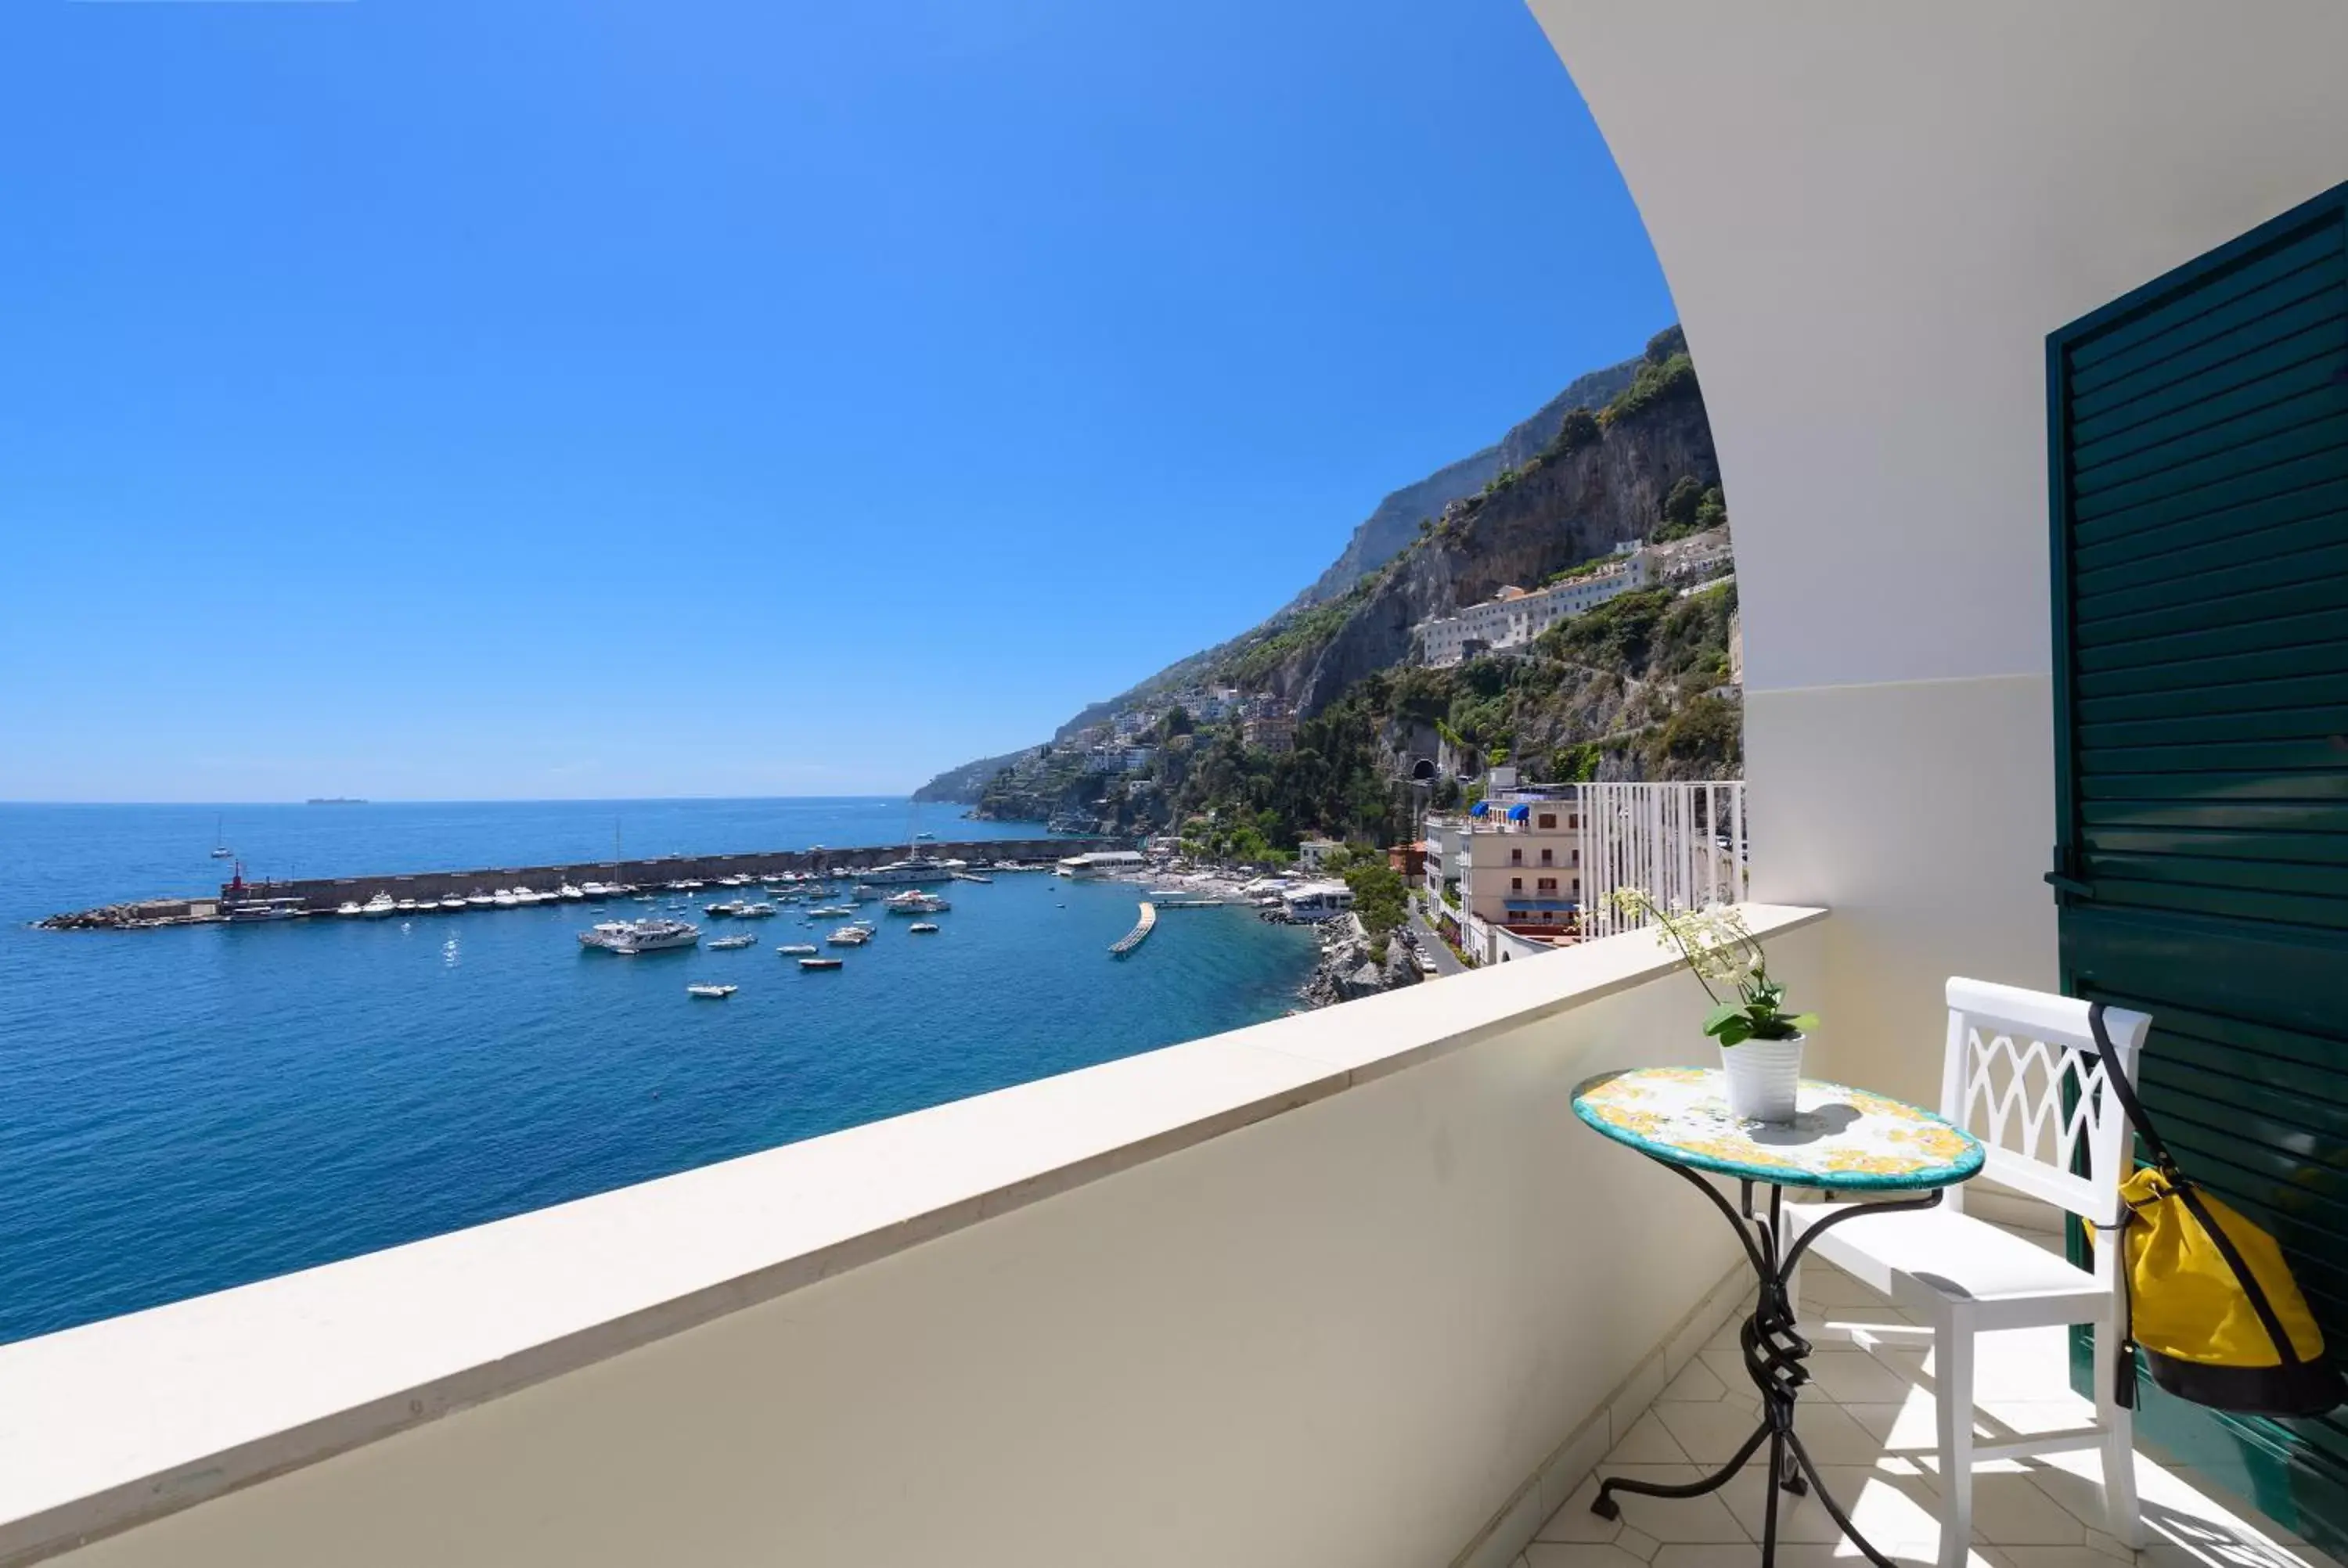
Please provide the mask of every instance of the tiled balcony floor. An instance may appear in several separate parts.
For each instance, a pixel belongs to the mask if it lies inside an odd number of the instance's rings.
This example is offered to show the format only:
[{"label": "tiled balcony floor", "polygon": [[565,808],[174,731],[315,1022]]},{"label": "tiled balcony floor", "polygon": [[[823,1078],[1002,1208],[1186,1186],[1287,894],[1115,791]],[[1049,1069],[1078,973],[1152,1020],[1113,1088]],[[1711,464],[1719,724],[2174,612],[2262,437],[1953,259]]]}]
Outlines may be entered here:
[{"label": "tiled balcony floor", "polygon": [[[1859,1528],[1886,1555],[1929,1568],[1937,1562],[1936,1471],[1930,1334],[1852,1278],[1815,1259],[1804,1265],[1800,1285],[1802,1328],[1817,1348],[1796,1417],[1805,1442]],[[1725,1490],[1706,1497],[1679,1501],[1620,1493],[1622,1519],[1610,1522],[1589,1512],[1597,1481],[1590,1479],[1542,1526],[1517,1568],[1756,1568],[1765,1500],[1766,1450]],[[2113,1568],[2132,1555],[2103,1530],[2095,1450],[1976,1466],[1972,1568]],[[1758,1419],[1759,1402],[1742,1365],[1735,1321],[1722,1330],[1623,1436],[1599,1471],[1666,1481],[1694,1481],[1727,1460]],[[2207,1496],[2188,1471],[2163,1468],[2139,1453],[2137,1471],[2149,1545],[2135,1556],[2148,1568],[2333,1568],[2328,1561],[2272,1523]],[[2092,1406],[2069,1391],[2064,1329],[1986,1334],[1978,1340],[1976,1419],[1982,1435],[2064,1430],[2091,1421]],[[1781,1497],[1778,1563],[1787,1568],[1866,1565],[1814,1498]]]}]

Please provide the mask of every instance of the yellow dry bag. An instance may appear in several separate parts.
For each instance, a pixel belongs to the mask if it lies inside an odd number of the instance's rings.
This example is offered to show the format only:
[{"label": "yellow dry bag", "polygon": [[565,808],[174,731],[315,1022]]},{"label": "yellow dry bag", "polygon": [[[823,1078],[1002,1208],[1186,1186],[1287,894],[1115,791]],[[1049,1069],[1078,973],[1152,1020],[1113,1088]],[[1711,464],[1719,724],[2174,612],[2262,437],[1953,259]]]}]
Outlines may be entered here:
[{"label": "yellow dry bag", "polygon": [[[2325,1359],[2323,1337],[2273,1237],[2187,1179],[2147,1119],[2110,1045],[2101,1003],[2094,1003],[2088,1018],[2109,1086],[2155,1161],[2121,1183],[2118,1235],[2131,1346],[2139,1348],[2155,1383],[2178,1398],[2236,1413],[2299,1417],[2320,1416],[2343,1401],[2341,1374]],[[2120,1402],[2133,1404],[2133,1357],[2120,1358]]]}]

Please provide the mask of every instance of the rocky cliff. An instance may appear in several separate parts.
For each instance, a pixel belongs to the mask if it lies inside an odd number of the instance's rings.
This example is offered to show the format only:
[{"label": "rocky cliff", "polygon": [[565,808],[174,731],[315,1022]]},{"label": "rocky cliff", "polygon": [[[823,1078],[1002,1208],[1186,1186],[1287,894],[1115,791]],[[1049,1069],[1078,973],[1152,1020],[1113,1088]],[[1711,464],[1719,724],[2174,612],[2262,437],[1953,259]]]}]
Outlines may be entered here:
[{"label": "rocky cliff", "polygon": [[1489,598],[1505,586],[1537,588],[1550,575],[1653,532],[1666,496],[1684,477],[1709,488],[1720,478],[1700,395],[1691,379],[1684,390],[1609,423],[1590,443],[1517,470],[1519,477],[1480,497],[1452,504],[1432,531],[1416,538],[1352,610],[1289,692],[1303,713],[1318,712],[1365,674],[1406,661],[1412,653],[1412,629],[1420,621]]},{"label": "rocky cliff", "polygon": [[1291,606],[1297,609],[1343,596],[1365,575],[1385,563],[1416,538],[1420,522],[1438,517],[1447,507],[1477,494],[1505,470],[1522,467],[1550,443],[1568,410],[1580,406],[1601,409],[1630,385],[1642,361],[1635,358],[1581,375],[1496,443],[1385,497],[1368,518],[1357,527],[1335,561]]},{"label": "rocky cliff", "polygon": [[[1556,572],[1609,552],[1620,541],[1654,537],[1673,487],[1687,478],[1717,500],[1718,472],[1697,384],[1678,328],[1659,333],[1641,357],[1586,374],[1488,447],[1390,494],[1354,532],[1335,561],[1285,610],[1236,638],[1188,658],[1073,717],[1054,737],[1061,740],[1159,694],[1200,685],[1226,684],[1294,704],[1303,717],[1322,712],[1368,673],[1405,663],[1413,654],[1411,630],[1417,622],[1489,597],[1504,585],[1533,588]],[[919,799],[977,801],[1001,758],[942,773],[919,793]],[[1622,715],[1594,711],[1588,717],[1611,723]]]}]

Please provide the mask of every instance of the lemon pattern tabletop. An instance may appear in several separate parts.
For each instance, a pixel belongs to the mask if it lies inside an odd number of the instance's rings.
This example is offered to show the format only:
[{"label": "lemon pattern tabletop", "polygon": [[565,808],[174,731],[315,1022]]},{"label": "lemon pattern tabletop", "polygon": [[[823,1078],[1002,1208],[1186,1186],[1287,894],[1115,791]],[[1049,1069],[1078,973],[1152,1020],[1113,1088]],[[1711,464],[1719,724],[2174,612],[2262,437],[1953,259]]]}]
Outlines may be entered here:
[{"label": "lemon pattern tabletop", "polygon": [[1729,1114],[1725,1097],[1725,1075],[1719,1069],[1663,1068],[1608,1072],[1578,1085],[1571,1100],[1575,1113],[1595,1131],[1668,1163],[1756,1182],[1853,1191],[1927,1190],[1965,1182],[1982,1169],[1984,1153],[1977,1139],[1930,1112],[1889,1097],[1833,1083],[1803,1079],[1797,1091],[1796,1118],[1787,1124],[1746,1121]]}]

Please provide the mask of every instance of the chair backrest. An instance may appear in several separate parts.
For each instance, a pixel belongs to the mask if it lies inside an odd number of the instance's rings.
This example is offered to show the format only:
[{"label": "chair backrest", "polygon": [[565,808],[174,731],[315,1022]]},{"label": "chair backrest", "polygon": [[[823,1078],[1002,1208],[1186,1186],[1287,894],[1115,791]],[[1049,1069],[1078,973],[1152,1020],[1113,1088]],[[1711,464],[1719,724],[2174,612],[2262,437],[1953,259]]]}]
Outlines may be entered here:
[{"label": "chair backrest", "polygon": [[[1947,982],[1948,1020],[1941,1114],[1982,1140],[1987,1153],[1982,1174],[2020,1192],[2053,1203],[2101,1226],[2117,1218],[2117,1186],[2131,1166],[2132,1131],[2116,1096],[2106,1088],[2106,1071],[2088,1025],[2089,1004],[2082,999],[1954,977]],[[2151,1018],[2140,1012],[2108,1007],[2104,1022],[2122,1070],[2132,1083]]]}]

